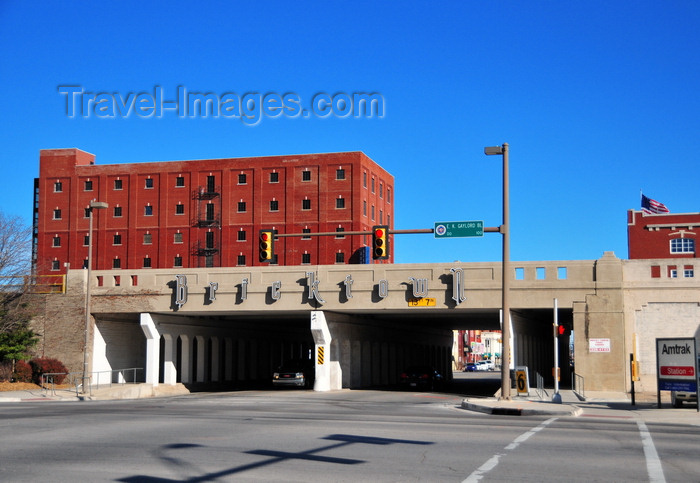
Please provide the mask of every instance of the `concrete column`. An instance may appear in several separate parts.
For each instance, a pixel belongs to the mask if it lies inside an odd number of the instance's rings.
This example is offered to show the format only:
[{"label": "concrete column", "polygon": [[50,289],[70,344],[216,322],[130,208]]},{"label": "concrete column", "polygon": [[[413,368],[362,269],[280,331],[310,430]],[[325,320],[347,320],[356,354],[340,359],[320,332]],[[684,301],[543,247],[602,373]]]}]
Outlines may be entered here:
[{"label": "concrete column", "polygon": [[197,365],[196,382],[205,382],[206,357],[207,353],[206,341],[203,336],[195,336],[194,338],[197,344]]},{"label": "concrete column", "polygon": [[224,338],[224,348],[225,352],[224,357],[224,380],[229,381],[233,380],[233,340],[229,337]]},{"label": "concrete column", "polygon": [[180,370],[181,372],[180,379],[182,383],[188,383],[192,382],[191,367],[192,345],[191,345],[189,336],[184,334],[180,334],[181,346],[181,353]]},{"label": "concrete column", "polygon": [[218,337],[214,336],[211,339],[211,371],[210,378],[212,382],[220,382],[220,342]]},{"label": "concrete column", "polygon": [[143,332],[146,338],[146,353],[145,382],[151,384],[155,387],[158,383],[160,352],[160,335],[155,325],[150,313],[140,313],[140,324]]},{"label": "concrete column", "polygon": [[311,311],[311,330],[315,344],[314,358],[315,362],[315,378],[314,391],[327,391],[331,390],[330,350],[331,346],[331,335],[323,311]]},{"label": "concrete column", "polygon": [[164,366],[163,370],[164,376],[164,384],[172,385],[176,384],[176,377],[177,377],[175,364],[176,348],[176,338],[174,338],[172,334],[164,333],[162,335],[164,339]]}]

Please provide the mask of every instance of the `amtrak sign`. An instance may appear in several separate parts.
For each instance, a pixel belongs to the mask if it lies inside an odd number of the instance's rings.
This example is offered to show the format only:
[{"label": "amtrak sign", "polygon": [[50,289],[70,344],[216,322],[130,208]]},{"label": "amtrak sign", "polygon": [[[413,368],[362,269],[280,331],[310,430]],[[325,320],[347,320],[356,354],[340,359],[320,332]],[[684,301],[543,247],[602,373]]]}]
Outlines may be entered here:
[{"label": "amtrak sign", "polygon": [[697,363],[696,342],[694,338],[668,339],[664,338],[662,339],[656,339],[658,390],[692,392],[696,392],[698,378],[697,369]]}]

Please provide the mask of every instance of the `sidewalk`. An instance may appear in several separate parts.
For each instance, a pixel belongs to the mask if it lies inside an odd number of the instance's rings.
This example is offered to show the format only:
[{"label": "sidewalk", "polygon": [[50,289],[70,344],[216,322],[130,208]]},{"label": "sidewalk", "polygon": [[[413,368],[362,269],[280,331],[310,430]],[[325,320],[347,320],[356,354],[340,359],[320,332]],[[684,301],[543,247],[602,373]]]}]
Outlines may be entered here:
[{"label": "sidewalk", "polygon": [[88,394],[76,393],[75,389],[40,389],[0,392],[0,402],[37,402],[60,401],[69,402],[95,400],[136,399],[154,397],[162,397],[189,394],[188,390],[181,384],[173,385],[161,385],[155,386],[145,384],[116,384],[109,387],[94,389]]}]

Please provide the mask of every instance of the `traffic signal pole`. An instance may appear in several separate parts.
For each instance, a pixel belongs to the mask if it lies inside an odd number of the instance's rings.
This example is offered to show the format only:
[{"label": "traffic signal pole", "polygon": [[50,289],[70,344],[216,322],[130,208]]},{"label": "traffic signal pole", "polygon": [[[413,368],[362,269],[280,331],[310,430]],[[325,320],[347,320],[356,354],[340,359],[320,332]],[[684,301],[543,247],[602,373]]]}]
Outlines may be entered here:
[{"label": "traffic signal pole", "polygon": [[559,392],[559,337],[558,310],[558,299],[554,297],[553,302],[554,334],[554,368],[553,372],[554,376],[554,394],[552,400],[553,403],[561,404],[562,402],[561,394]]}]

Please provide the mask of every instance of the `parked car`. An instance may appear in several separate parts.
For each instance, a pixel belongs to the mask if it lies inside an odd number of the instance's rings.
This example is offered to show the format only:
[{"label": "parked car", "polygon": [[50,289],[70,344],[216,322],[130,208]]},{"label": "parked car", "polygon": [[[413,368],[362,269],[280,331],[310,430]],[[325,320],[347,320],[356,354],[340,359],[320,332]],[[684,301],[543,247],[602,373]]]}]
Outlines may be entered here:
[{"label": "parked car", "polygon": [[477,371],[489,371],[494,370],[495,367],[493,362],[490,360],[482,360],[476,362],[477,367]]},{"label": "parked car", "polygon": [[305,359],[295,359],[286,362],[279,366],[273,374],[272,381],[274,387],[294,387],[313,388],[315,372],[314,361]]},{"label": "parked car", "polygon": [[464,372],[473,372],[477,371],[477,364],[472,362],[471,363],[467,363],[465,367]]},{"label": "parked car", "polygon": [[410,366],[400,374],[399,382],[402,387],[409,389],[417,389],[434,390],[440,387],[444,381],[442,374],[432,367],[428,366]]},{"label": "parked car", "polygon": [[693,403],[698,404],[697,392],[691,392],[671,391],[671,402],[673,407],[678,408],[682,407],[683,402]]}]

